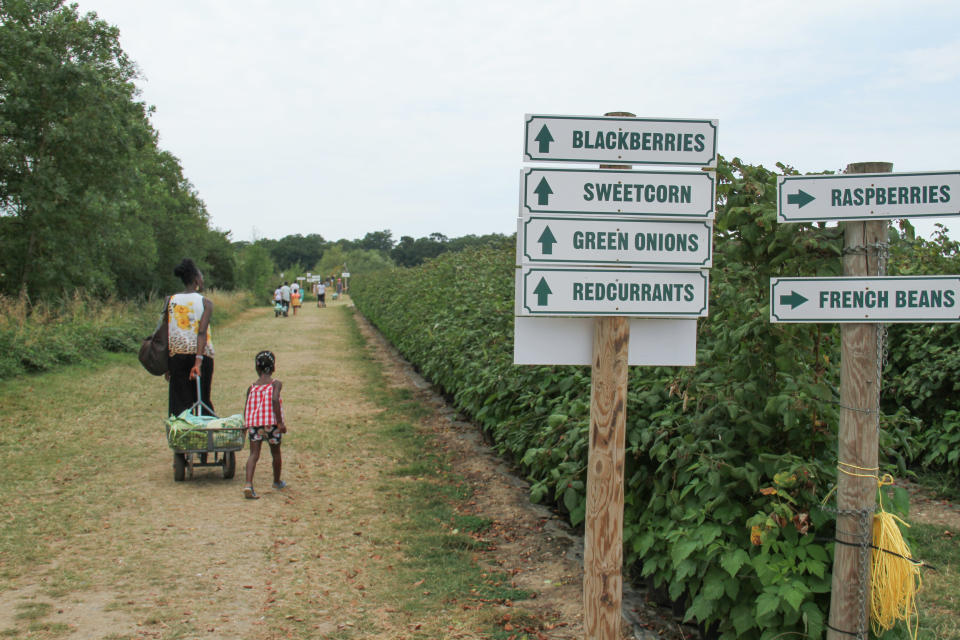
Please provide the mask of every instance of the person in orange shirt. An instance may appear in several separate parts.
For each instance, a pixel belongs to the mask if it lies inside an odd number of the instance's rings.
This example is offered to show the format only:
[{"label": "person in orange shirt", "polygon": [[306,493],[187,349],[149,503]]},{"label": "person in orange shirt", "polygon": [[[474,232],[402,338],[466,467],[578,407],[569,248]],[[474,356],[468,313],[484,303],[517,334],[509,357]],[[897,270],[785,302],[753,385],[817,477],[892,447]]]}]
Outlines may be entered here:
[{"label": "person in orange shirt", "polygon": [[301,305],[301,294],[299,290],[298,290],[291,293],[291,303],[293,310],[293,315],[296,316],[297,312]]}]

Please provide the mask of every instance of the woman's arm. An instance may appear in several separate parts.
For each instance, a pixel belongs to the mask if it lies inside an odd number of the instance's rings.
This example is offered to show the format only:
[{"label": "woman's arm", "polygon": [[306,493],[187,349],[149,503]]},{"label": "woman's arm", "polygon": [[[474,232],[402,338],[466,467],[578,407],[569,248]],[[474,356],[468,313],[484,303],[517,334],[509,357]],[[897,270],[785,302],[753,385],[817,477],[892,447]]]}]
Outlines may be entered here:
[{"label": "woman's arm", "polygon": [[207,342],[207,332],[213,311],[213,303],[207,298],[203,297],[204,310],[199,323],[197,341],[197,353],[194,364],[190,372],[189,379],[193,380],[200,375],[200,367]]}]

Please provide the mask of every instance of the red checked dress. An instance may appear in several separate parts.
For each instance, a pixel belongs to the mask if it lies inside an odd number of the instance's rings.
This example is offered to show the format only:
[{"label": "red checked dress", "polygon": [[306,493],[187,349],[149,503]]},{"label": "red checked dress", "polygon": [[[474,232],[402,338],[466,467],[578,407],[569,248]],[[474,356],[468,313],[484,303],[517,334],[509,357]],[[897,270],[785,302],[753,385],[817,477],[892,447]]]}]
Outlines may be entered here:
[{"label": "red checked dress", "polygon": [[[261,441],[265,439],[271,444],[279,444],[282,438],[278,428],[278,418],[275,414],[273,406],[273,398],[275,391],[274,383],[263,385],[251,385],[249,390],[244,413],[244,424],[248,430],[248,436],[251,441]],[[282,399],[279,399],[281,418],[283,417]]]}]

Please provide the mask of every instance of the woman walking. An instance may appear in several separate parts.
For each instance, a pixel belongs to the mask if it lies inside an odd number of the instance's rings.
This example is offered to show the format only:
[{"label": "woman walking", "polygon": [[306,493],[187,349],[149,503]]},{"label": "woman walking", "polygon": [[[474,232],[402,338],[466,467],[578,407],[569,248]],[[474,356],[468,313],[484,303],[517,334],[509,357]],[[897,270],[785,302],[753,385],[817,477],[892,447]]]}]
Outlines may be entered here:
[{"label": "woman walking", "polygon": [[171,415],[178,415],[193,405],[197,400],[197,386],[195,380],[199,374],[201,383],[201,399],[213,412],[213,406],[210,395],[214,366],[214,350],[209,327],[213,311],[213,303],[201,294],[203,287],[203,275],[191,259],[185,258],[173,271],[184,283],[184,291],[170,296],[166,308],[169,338],[169,397],[168,410]]}]

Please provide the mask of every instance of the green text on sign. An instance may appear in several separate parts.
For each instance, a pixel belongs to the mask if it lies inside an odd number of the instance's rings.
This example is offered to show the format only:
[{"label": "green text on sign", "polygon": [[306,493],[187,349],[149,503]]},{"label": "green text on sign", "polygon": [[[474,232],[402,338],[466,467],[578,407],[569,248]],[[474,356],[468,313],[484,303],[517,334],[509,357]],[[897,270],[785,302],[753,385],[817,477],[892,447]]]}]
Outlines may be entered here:
[{"label": "green text on sign", "polygon": [[617,215],[709,220],[715,215],[715,178],[710,172],[672,172],[527,168],[521,172],[521,213],[551,213]]},{"label": "green text on sign", "polygon": [[779,176],[778,181],[777,202],[778,220],[785,222],[804,222],[838,220],[863,220],[960,215],[960,171],[941,172],[825,175],[812,176]]},{"label": "green text on sign", "polygon": [[771,322],[867,322],[960,322],[960,276],[924,276],[920,277],[822,278],[771,278]]},{"label": "green text on sign", "polygon": [[685,271],[665,271],[661,270],[543,267],[524,266],[517,271],[517,315],[574,316],[591,316],[614,315],[641,317],[703,317],[707,315],[708,297],[708,274],[707,270]]},{"label": "green text on sign", "polygon": [[712,222],[644,220],[590,216],[554,216],[526,215],[521,218],[518,230],[518,247],[517,264],[532,263],[609,264],[629,266],[666,266],[695,269],[711,267],[712,261]]},{"label": "green text on sign", "polygon": [[717,120],[665,119],[552,115],[526,115],[525,119],[524,148],[524,161],[593,162],[615,162],[631,164],[683,165],[713,167],[717,161]]}]

